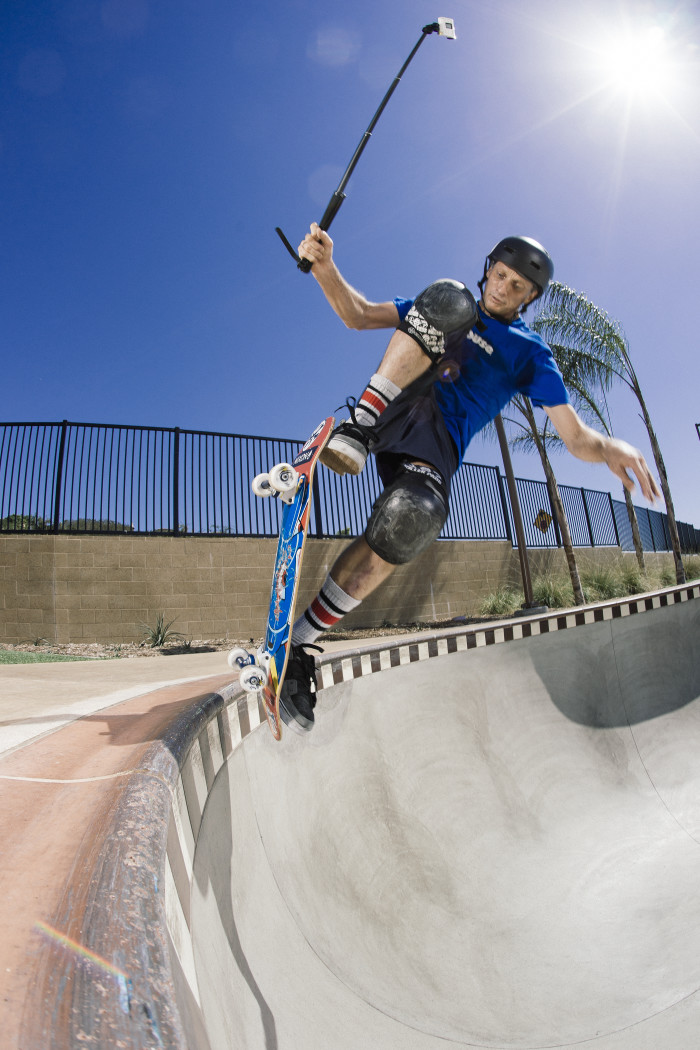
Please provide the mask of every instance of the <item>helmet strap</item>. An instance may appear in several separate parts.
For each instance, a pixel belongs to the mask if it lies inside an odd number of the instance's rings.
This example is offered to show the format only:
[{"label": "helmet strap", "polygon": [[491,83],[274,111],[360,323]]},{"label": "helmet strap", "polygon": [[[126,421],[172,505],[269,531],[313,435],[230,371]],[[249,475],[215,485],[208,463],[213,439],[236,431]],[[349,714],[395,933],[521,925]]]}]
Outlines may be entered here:
[{"label": "helmet strap", "polygon": [[483,295],[484,287],[487,277],[489,266],[489,258],[487,257],[484,264],[483,274],[481,280],[477,282],[477,285],[482,295]]}]

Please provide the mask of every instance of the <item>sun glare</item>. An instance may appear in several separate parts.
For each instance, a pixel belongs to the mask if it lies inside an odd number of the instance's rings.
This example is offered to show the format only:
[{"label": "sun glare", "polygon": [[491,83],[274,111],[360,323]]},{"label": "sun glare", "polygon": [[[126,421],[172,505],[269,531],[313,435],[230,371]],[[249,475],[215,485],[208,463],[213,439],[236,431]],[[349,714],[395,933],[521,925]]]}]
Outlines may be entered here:
[{"label": "sun glare", "polygon": [[602,72],[610,86],[631,95],[646,96],[660,95],[665,96],[672,92],[676,78],[675,65],[669,39],[661,26],[654,25],[643,28],[631,29],[608,35],[604,44],[598,50]]}]

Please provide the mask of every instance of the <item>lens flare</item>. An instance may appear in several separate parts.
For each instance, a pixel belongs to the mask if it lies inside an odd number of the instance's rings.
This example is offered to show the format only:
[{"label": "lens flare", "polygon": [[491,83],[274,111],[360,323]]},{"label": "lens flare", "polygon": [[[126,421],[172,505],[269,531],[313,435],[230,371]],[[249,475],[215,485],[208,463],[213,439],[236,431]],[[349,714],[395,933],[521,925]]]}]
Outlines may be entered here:
[{"label": "lens flare", "polygon": [[35,923],[35,929],[43,935],[80,958],[98,967],[104,971],[114,976],[121,982],[130,985],[130,978],[120,969],[105,959],[65,934],[46,923],[40,920]]},{"label": "lens flare", "polygon": [[439,381],[443,383],[453,383],[459,378],[460,370],[458,363],[453,359],[449,358],[443,362],[442,367],[439,373]]}]

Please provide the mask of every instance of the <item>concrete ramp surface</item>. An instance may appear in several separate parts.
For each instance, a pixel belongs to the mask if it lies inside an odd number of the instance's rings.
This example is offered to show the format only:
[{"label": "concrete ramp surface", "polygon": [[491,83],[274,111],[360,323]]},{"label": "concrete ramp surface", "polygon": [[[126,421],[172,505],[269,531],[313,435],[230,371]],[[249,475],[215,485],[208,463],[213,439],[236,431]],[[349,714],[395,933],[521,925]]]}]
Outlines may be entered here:
[{"label": "concrete ramp surface", "polygon": [[303,739],[288,732],[278,746],[264,727],[249,736],[221,771],[208,800],[196,845],[191,919],[197,977],[212,1050],[356,1050],[360,1047],[427,1050],[456,1046],[504,1048],[575,1047],[646,1050],[697,1050],[700,1017],[700,600],[582,625],[512,641],[481,646],[362,675],[322,690],[314,733]]}]

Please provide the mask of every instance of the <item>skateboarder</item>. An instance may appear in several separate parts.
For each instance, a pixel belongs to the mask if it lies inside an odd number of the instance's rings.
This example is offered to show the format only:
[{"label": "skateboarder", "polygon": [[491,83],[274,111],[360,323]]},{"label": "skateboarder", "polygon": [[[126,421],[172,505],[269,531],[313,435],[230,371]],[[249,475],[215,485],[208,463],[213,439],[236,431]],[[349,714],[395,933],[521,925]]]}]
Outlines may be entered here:
[{"label": "skateboarder", "polygon": [[285,722],[307,731],[313,727],[315,698],[314,658],[305,649],[368,596],[396,569],[422,553],[439,535],[447,517],[450,483],[473,436],[500,412],[515,394],[523,393],[546,412],[570,453],[585,461],[605,463],[628,489],[634,489],[633,472],[646,499],[659,499],[660,491],[640,451],[623,441],[603,436],[586,425],[571,406],[560,372],[546,343],[527,327],[520,314],[544,292],[553,275],[552,259],[540,243],[525,237],[505,237],[486,258],[478,306],[466,286],[457,281],[437,281],[415,298],[373,303],[347,283],[334,264],[332,239],[314,223],[299,249],[299,255],[313,263],[312,271],[327,299],[346,326],[357,329],[395,328],[383,360],[357,402],[349,398],[350,419],[338,426],[320,459],[339,473],[360,473],[371,450],[384,488],[372,510],[364,535],[353,542],[338,558],[316,598],[294,624],[290,659],[279,705]]}]

